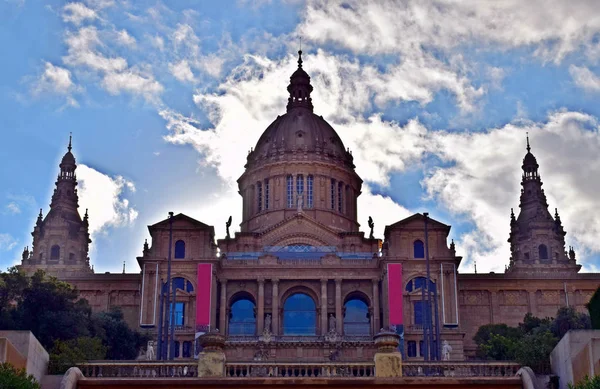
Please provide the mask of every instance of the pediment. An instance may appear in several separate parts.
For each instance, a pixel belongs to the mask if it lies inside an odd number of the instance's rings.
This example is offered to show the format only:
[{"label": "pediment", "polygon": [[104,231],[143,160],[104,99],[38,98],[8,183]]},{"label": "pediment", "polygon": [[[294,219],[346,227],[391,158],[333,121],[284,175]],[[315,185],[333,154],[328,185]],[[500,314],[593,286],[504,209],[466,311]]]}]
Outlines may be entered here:
[{"label": "pediment", "polygon": [[[187,229],[214,230],[213,227],[199,221],[188,216],[181,213],[172,217],[173,229]],[[153,225],[147,226],[151,234],[155,230],[165,229],[169,229],[169,219],[167,218]]]},{"label": "pediment", "polygon": [[[399,221],[391,225],[386,226],[385,231],[386,236],[388,231],[398,229],[416,229],[420,230],[424,228],[425,216],[419,213],[417,213],[409,217]],[[428,228],[432,230],[446,230],[448,234],[452,226],[447,225],[436,220],[428,217]]]},{"label": "pediment", "polygon": [[341,240],[339,232],[309,217],[303,213],[299,213],[278,223],[263,232],[259,235],[262,245],[267,246],[287,246],[300,244],[314,246],[337,246]]}]

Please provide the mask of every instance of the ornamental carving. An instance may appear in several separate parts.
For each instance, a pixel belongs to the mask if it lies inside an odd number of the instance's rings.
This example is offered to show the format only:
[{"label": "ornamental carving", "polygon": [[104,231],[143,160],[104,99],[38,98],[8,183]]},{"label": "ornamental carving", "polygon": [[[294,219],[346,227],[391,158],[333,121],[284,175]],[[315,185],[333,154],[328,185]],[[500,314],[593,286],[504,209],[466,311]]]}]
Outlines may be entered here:
[{"label": "ornamental carving", "polygon": [[555,305],[560,303],[560,296],[558,291],[543,291],[541,297],[541,303],[545,305]]},{"label": "ornamental carving", "polygon": [[467,291],[469,292],[465,292],[465,297],[464,295],[465,303],[465,304],[470,305],[481,305],[484,303],[483,292],[481,291]]}]

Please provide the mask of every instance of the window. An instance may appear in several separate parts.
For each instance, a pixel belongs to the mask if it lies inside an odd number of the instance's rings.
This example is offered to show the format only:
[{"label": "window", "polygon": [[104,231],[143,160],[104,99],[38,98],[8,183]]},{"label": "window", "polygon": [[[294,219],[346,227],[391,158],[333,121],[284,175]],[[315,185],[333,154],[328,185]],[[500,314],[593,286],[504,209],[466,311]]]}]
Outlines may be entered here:
[{"label": "window", "polygon": [[194,291],[193,285],[187,280],[185,278],[179,277],[174,277],[172,283],[173,281],[173,286],[175,289],[179,289],[187,292],[190,293]]},{"label": "window", "polygon": [[[407,283],[406,288],[405,288],[407,292],[411,292],[420,290],[426,283],[426,278],[424,277],[416,277]],[[435,283],[432,281],[430,281],[430,289],[433,293],[435,291],[436,287]]]},{"label": "window", "polygon": [[421,339],[421,341],[419,341],[419,356],[424,356],[424,343]]},{"label": "window", "polygon": [[427,308],[429,305],[427,301],[415,301],[413,302],[414,312],[414,325],[419,326],[421,326],[425,324],[425,319],[426,319],[425,315],[427,311]]},{"label": "window", "polygon": [[269,209],[269,202],[270,198],[269,197],[269,180],[267,179],[265,179],[264,184],[264,196],[265,198],[264,209],[267,210]]},{"label": "window", "polygon": [[69,256],[69,261],[71,262],[75,262],[75,255],[74,253],[70,253]]},{"label": "window", "polygon": [[538,246],[539,252],[539,259],[543,260],[547,260],[548,258],[548,250],[546,245],[542,244]]},{"label": "window", "polygon": [[[174,325],[179,327],[184,326],[185,304],[184,302],[176,302],[175,304],[174,315],[175,313],[174,320]],[[172,310],[173,308],[173,304],[171,303],[170,305]],[[172,319],[170,315],[169,320]]]},{"label": "window", "polygon": [[183,344],[183,358],[191,358],[192,342],[190,341],[184,341]]},{"label": "window", "polygon": [[248,298],[244,297],[237,300],[231,305],[229,321],[229,335],[248,336],[252,336],[256,334],[256,328],[255,305],[253,301]]},{"label": "window", "polygon": [[304,189],[304,179],[302,174],[296,176],[296,191],[298,195],[298,196],[303,195]]},{"label": "window", "polygon": [[312,175],[307,176],[307,208],[313,208],[313,181],[314,179]]},{"label": "window", "polygon": [[53,260],[58,260],[60,257],[60,247],[57,245],[55,245],[51,247],[51,252],[50,259]]},{"label": "window", "polygon": [[342,213],[343,211],[343,197],[342,193],[343,189],[343,184],[344,183],[340,182],[338,184],[338,212]]},{"label": "window", "polygon": [[354,298],[347,301],[344,305],[344,320],[343,325],[344,331],[344,335],[351,336],[366,336],[370,335],[370,324],[368,306],[362,299]]},{"label": "window", "polygon": [[178,240],[175,244],[175,259],[181,259],[185,258],[185,242],[182,240]]},{"label": "window", "polygon": [[424,248],[424,244],[421,240],[417,240],[413,243],[414,253],[414,258],[424,258],[425,256]]},{"label": "window", "polygon": [[179,355],[180,347],[180,342],[178,341],[174,341],[174,357],[177,358],[181,355]]},{"label": "window", "polygon": [[296,293],[287,298],[284,304],[283,325],[283,335],[294,335],[307,336],[316,335],[316,308],[315,303],[312,298],[305,294],[301,293]]},{"label": "window", "polygon": [[257,186],[257,211],[260,212],[262,211],[262,203],[263,199],[262,184],[261,182],[258,182],[256,188]]},{"label": "window", "polygon": [[291,175],[287,175],[287,206],[288,208],[292,208],[294,206],[293,201],[293,178]]},{"label": "window", "polygon": [[331,209],[335,210],[335,180],[332,179],[331,182],[330,197]]},{"label": "window", "polygon": [[416,341],[408,341],[407,344],[407,356],[410,357],[416,357],[417,355],[416,345]]}]

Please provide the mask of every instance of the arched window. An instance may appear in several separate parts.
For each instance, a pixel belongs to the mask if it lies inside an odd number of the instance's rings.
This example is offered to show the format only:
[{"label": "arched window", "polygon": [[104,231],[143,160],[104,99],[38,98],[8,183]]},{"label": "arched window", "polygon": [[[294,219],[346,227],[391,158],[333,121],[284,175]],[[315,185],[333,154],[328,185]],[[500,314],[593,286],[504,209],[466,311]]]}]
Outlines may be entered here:
[{"label": "arched window", "polygon": [[302,293],[296,293],[287,298],[284,304],[283,325],[283,335],[294,335],[307,336],[316,335],[316,308],[315,303],[311,297]]},{"label": "arched window", "polygon": [[51,252],[50,259],[53,260],[59,260],[60,256],[60,247],[57,245],[55,245],[51,247]]},{"label": "arched window", "polygon": [[307,178],[307,203],[306,207],[309,208],[313,208],[313,183],[314,177],[310,174]]},{"label": "arched window", "polygon": [[343,188],[344,184],[341,182],[339,182],[338,185],[338,208],[338,212],[342,213],[343,211]]},{"label": "arched window", "polygon": [[368,306],[362,299],[355,297],[348,300],[344,305],[344,317],[343,321],[344,335],[349,336],[366,336],[370,335],[370,322]]},{"label": "arched window", "polygon": [[175,259],[181,259],[185,258],[185,242],[182,240],[178,240],[175,244]]},{"label": "arched window", "polygon": [[269,209],[270,196],[269,191],[269,179],[265,179],[264,184],[264,199],[265,197],[264,204],[264,209],[267,210]]},{"label": "arched window", "polygon": [[[421,326],[425,324],[427,309],[430,306],[427,301],[422,301],[413,301],[413,324],[416,326]],[[422,292],[419,292],[426,284],[426,277],[416,277],[407,283],[405,290],[410,293],[413,292],[418,292],[419,295]],[[433,294],[436,290],[436,286],[434,282],[430,280],[430,285],[429,289]],[[431,316],[429,320],[432,320],[432,316]],[[431,315],[431,308],[429,311]]]},{"label": "arched window", "polygon": [[241,297],[233,302],[230,309],[229,326],[229,336],[254,336],[256,332],[256,325],[255,306],[254,302],[247,297]]},{"label": "arched window", "polygon": [[546,245],[542,244],[538,246],[539,252],[539,259],[543,260],[547,260],[548,258],[548,250]]},{"label": "arched window", "polygon": [[333,178],[331,181],[330,195],[330,199],[331,209],[334,210],[335,210],[335,196],[336,186],[336,182]]},{"label": "arched window", "polygon": [[298,174],[296,178],[296,191],[298,195],[298,196],[303,195],[304,191],[304,178],[302,174]]},{"label": "arched window", "polygon": [[180,277],[176,277],[172,279],[173,285],[175,289],[179,289],[187,292],[190,293],[194,291],[193,285],[187,280],[184,278]]},{"label": "arched window", "polygon": [[423,258],[425,257],[424,248],[424,244],[421,240],[417,240],[413,243],[414,253],[414,258]]},{"label": "arched window", "polygon": [[294,206],[293,201],[293,177],[289,174],[286,179],[287,195],[287,206],[288,208],[292,208]]}]

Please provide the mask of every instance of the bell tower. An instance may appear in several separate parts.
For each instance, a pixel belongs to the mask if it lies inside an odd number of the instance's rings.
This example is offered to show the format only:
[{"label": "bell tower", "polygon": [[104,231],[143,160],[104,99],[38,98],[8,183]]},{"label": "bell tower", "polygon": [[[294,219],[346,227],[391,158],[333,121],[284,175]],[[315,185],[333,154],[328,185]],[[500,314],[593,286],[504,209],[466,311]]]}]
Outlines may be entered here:
[{"label": "bell tower", "polygon": [[548,209],[548,205],[538,170],[539,166],[535,157],[531,152],[528,135],[527,137],[527,152],[523,160],[522,168],[523,172],[521,184],[520,207],[519,214],[517,218],[511,208],[510,236],[508,240],[511,248],[511,257],[507,273],[513,273],[533,275],[539,273],[577,273],[582,266],[576,264],[574,251],[570,248],[569,254],[565,250],[565,233],[557,208],[553,217]]},{"label": "bell tower", "polygon": [[49,213],[44,218],[41,208],[32,234],[33,238],[33,245],[31,251],[26,247],[23,253],[20,268],[29,273],[41,269],[54,276],[65,277],[93,272],[90,267],[88,254],[90,239],[87,209],[82,220],[78,210],[78,201],[75,157],[72,153],[72,137],[70,136],[67,151],[63,157],[59,166],[60,169],[51,200]]}]

